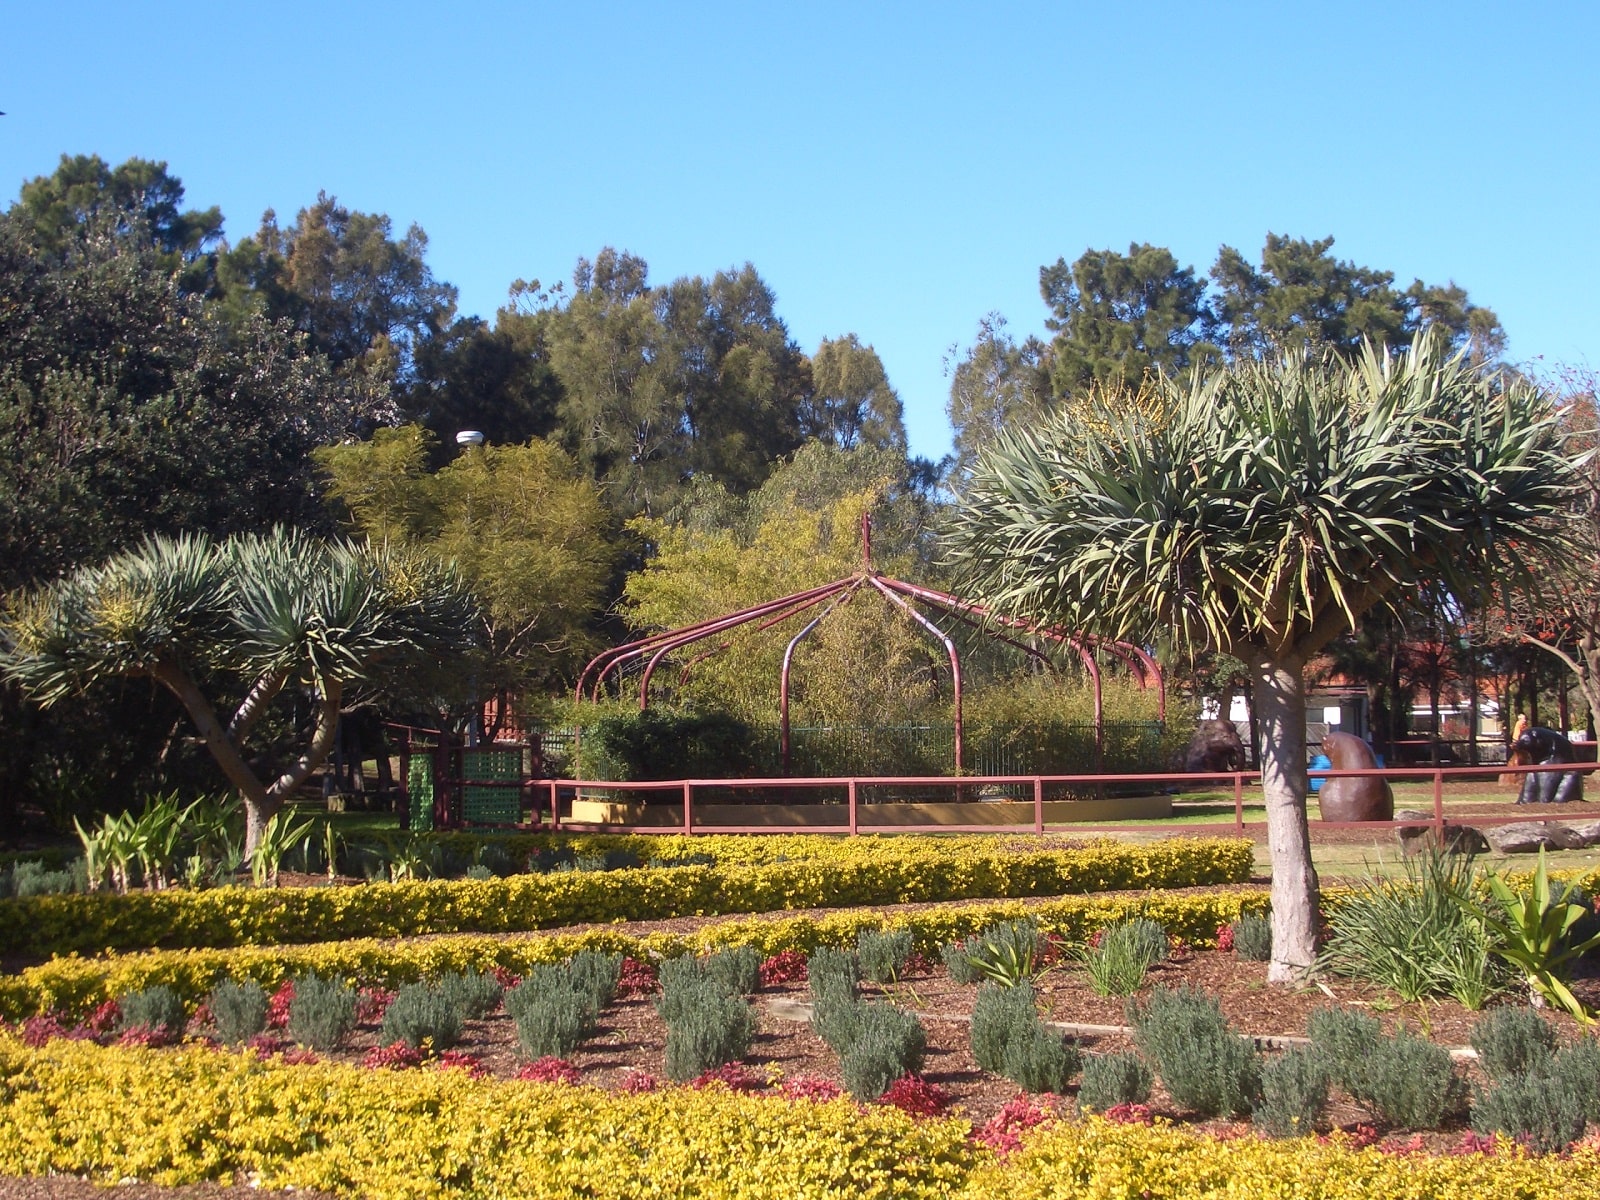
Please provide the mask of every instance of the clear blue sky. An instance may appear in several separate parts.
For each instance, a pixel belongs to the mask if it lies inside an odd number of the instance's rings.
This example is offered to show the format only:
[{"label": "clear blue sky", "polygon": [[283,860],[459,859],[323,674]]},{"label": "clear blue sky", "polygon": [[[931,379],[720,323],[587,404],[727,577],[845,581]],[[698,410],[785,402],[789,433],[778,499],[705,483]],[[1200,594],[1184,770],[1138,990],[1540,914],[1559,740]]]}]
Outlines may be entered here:
[{"label": "clear blue sky", "polygon": [[270,206],[287,219],[325,188],[349,206],[424,226],[435,273],[460,287],[462,311],[492,317],[513,278],[566,279],[576,259],[610,244],[644,256],[656,282],[752,261],[777,293],[779,310],[802,349],[851,330],[877,347],[905,403],[913,450],[936,456],[948,447],[942,356],[996,309],[1019,335],[1043,330],[1038,267],[1092,247],[1161,243],[1204,272],[1224,241],[1256,256],[1267,232],[1336,237],[1339,256],[1433,283],[1454,279],[1502,317],[1513,359],[1600,367],[1600,163],[1595,75],[1600,9],[1595,3],[939,4],[292,3],[239,5],[14,4],[0,27],[0,185],[8,201],[24,179],[53,170],[61,152],[166,160],[196,206],[221,205],[236,239]]}]

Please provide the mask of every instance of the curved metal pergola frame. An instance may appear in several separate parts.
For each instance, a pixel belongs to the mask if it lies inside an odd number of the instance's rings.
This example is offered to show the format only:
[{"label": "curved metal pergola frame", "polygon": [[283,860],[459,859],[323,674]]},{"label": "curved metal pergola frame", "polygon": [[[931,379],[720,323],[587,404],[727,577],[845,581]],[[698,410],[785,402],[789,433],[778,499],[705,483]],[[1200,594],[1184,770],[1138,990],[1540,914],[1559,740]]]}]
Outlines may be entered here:
[{"label": "curved metal pergola frame", "polygon": [[576,700],[598,700],[610,677],[620,681],[623,668],[643,660],[639,686],[639,708],[648,709],[651,683],[657,669],[671,652],[713,639],[722,639],[695,655],[682,667],[678,682],[681,687],[698,664],[732,646],[735,630],[763,631],[821,607],[789,641],[783,656],[779,685],[782,764],[786,772],[790,762],[790,687],[796,649],[823,621],[859,594],[873,593],[902,613],[944,648],[952,675],[955,772],[963,770],[962,673],[960,655],[953,639],[932,620],[925,609],[960,622],[1018,650],[1054,670],[1050,656],[1011,633],[1042,639],[1075,651],[1094,688],[1094,726],[1097,747],[1103,739],[1103,693],[1098,653],[1107,654],[1126,666],[1141,690],[1156,689],[1159,719],[1165,720],[1166,700],[1165,680],[1158,663],[1146,649],[1129,642],[1102,638],[998,614],[985,605],[881,574],[871,564],[871,516],[864,515],[862,523],[863,565],[857,574],[715,618],[657,633],[616,646],[596,656],[582,669],[575,688]]}]

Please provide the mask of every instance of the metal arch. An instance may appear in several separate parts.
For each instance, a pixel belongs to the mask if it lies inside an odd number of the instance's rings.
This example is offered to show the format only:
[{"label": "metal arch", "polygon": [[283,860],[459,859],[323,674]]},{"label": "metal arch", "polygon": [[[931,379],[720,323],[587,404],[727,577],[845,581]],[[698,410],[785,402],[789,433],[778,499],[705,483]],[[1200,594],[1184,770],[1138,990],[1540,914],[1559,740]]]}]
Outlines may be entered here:
[{"label": "metal arch", "polygon": [[962,703],[963,689],[959,657],[952,640],[903,598],[891,589],[877,576],[869,576],[868,580],[886,599],[904,611],[945,646],[952,672],[954,764],[957,775],[961,772],[963,764],[963,730]]},{"label": "metal arch", "polygon": [[789,702],[792,660],[798,644],[805,638],[828,616],[837,608],[850,600],[862,585],[863,580],[857,579],[854,584],[841,594],[837,595],[824,611],[820,613],[792,637],[785,649],[780,674],[780,744],[782,768],[786,774],[790,766],[791,750],[791,730]]},{"label": "metal arch", "polygon": [[[717,629],[701,631],[663,642],[651,658],[642,675],[640,686],[640,709],[648,708],[648,690],[651,679],[658,664],[671,651],[759,619],[762,614]],[[786,607],[757,627],[757,631],[768,628],[812,607],[843,589],[853,589],[857,585],[844,580],[836,585],[831,585],[820,594]]]}]

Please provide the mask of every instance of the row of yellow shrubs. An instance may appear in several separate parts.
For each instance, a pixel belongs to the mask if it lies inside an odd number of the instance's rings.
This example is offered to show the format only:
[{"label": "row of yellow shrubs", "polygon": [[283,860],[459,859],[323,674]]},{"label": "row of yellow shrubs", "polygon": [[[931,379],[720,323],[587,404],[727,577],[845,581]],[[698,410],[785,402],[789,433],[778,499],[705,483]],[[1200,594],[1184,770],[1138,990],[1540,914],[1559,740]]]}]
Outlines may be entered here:
[{"label": "row of yellow shrubs", "polygon": [[584,923],[665,919],[683,916],[982,898],[1003,898],[1237,883],[1249,880],[1252,864],[1251,843],[1235,839],[1173,839],[1138,847],[1106,841],[1069,849],[1036,849],[992,838],[828,838],[774,838],[763,853],[775,854],[788,841],[795,857],[775,861],[523,875],[497,879],[413,882],[318,888],[174,890],[126,895],[52,895],[0,902],[0,952],[42,955],[170,947],[219,947],[448,933],[522,931]]},{"label": "row of yellow shrubs", "polygon": [[588,1197],[695,1196],[715,1200],[808,1200],[812,1197],[1012,1197],[1021,1200],[1117,1200],[1238,1196],[1453,1200],[1600,1195],[1600,1155],[1585,1147],[1564,1158],[1532,1159],[1515,1150],[1458,1157],[1398,1156],[1305,1139],[1273,1144],[1249,1136],[1226,1142],[1163,1126],[1118,1125],[1096,1118],[1041,1125],[1007,1158],[974,1143],[964,1119],[916,1120],[893,1109],[839,1099],[822,1103],[733,1094],[721,1086],[627,1095],[571,1086],[471,1079],[464,1071],[377,1071],[327,1064],[291,1067],[241,1054],[194,1048],[164,1052],[55,1041],[35,1051],[0,1033],[0,1174],[74,1173],[109,1182],[131,1178],[166,1185],[248,1176],[268,1188],[289,1186],[394,1200],[418,1197]]},{"label": "row of yellow shrubs", "polygon": [[500,937],[468,934],[402,942],[367,939],[308,945],[160,951],[93,959],[64,956],[0,979],[0,1016],[13,1020],[53,1010],[81,1017],[102,1001],[160,984],[173,988],[192,1008],[221,979],[253,980],[270,989],[284,978],[310,971],[388,987],[450,971],[499,967],[521,974],[533,963],[563,960],[584,949],[621,952],[642,959],[706,953],[727,947],[753,944],[766,957],[792,948],[808,952],[819,945],[850,946],[862,929],[911,929],[918,949],[931,956],[942,946],[998,922],[1029,916],[1070,942],[1081,942],[1113,920],[1142,915],[1161,922],[1171,935],[1198,946],[1213,944],[1217,928],[1246,912],[1267,912],[1266,889],[1238,887],[1215,891],[1072,896],[1040,901],[1016,900],[950,904],[886,913],[865,907],[820,916],[744,917],[710,923],[688,933],[653,932],[635,936],[620,929]]}]

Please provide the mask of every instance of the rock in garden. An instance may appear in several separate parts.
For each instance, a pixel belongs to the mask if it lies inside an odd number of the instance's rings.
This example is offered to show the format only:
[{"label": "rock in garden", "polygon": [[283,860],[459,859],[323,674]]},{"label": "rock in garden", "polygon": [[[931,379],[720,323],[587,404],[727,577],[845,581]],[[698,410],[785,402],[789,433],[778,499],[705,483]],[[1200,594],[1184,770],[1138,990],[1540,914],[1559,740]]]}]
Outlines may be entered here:
[{"label": "rock in garden", "polygon": [[[1420,822],[1399,826],[1397,832],[1404,857],[1410,857],[1435,845],[1437,840],[1433,837],[1432,814],[1426,811],[1405,809],[1394,812],[1394,820]],[[1475,854],[1486,852],[1489,848],[1489,843],[1480,830],[1470,826],[1447,824],[1445,830],[1445,850],[1452,853]]]},{"label": "rock in garden", "polygon": [[1243,770],[1246,763],[1245,749],[1234,725],[1229,721],[1218,719],[1201,720],[1193,735],[1184,759],[1184,770],[1188,772],[1216,773]]},{"label": "rock in garden", "polygon": [[1488,827],[1484,832],[1494,850],[1500,854],[1532,854],[1542,849],[1577,849],[1586,844],[1571,827],[1558,822],[1520,822],[1514,824]]}]

